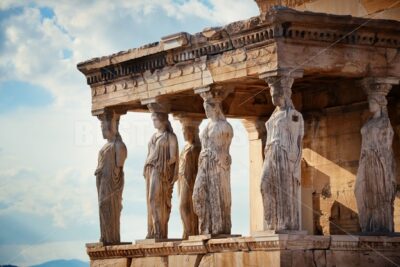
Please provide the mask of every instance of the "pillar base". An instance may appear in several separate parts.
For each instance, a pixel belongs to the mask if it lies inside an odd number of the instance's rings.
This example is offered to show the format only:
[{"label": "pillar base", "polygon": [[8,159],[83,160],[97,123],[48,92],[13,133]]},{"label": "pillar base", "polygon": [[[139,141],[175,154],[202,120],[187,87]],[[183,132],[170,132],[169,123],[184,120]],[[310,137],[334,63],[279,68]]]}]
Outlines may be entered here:
[{"label": "pillar base", "polygon": [[135,244],[153,244],[163,242],[171,242],[182,241],[182,239],[162,239],[153,238],[149,239],[143,239],[135,240]]},{"label": "pillar base", "polygon": [[204,235],[199,235],[189,236],[188,241],[203,241],[211,239],[219,239],[230,238],[234,238],[241,237],[241,235],[237,234],[208,234]]},{"label": "pillar base", "polygon": [[300,235],[307,235],[308,233],[308,231],[302,230],[266,230],[262,231],[258,231],[252,232],[251,236],[256,237],[264,236],[268,236],[278,234],[283,234]]}]

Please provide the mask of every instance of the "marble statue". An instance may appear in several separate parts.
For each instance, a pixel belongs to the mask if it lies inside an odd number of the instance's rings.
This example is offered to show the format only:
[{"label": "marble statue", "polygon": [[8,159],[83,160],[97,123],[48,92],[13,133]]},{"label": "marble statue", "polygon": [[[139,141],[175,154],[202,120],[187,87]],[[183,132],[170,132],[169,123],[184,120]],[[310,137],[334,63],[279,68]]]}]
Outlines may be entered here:
[{"label": "marble statue", "polygon": [[291,86],[293,82],[292,78],[287,77],[281,78],[275,76],[276,80],[269,82],[271,90],[272,102],[276,107],[272,115],[266,123],[267,136],[265,148],[265,157],[261,181],[261,191],[263,199],[265,225],[265,229],[278,231],[285,230],[299,230],[300,224],[299,216],[300,210],[300,204],[299,200],[300,196],[301,167],[302,147],[302,141],[304,133],[304,122],[301,113],[295,109],[291,99]]},{"label": "marble statue", "polygon": [[183,225],[183,239],[187,239],[191,235],[198,235],[198,218],[194,211],[192,198],[194,186],[198,168],[198,160],[201,147],[199,136],[199,129],[198,127],[201,121],[188,117],[180,118],[183,129],[183,135],[186,142],[185,146],[182,151],[179,158],[179,171],[178,190],[180,198],[180,212]]},{"label": "marble statue", "polygon": [[222,92],[212,92],[208,91],[200,94],[204,100],[204,107],[206,115],[210,120],[201,134],[201,151],[199,157],[199,164],[198,171],[194,187],[193,198],[194,210],[199,219],[199,234],[230,234],[231,230],[231,200],[230,173],[231,157],[229,153],[230,144],[233,137],[233,130],[231,126],[227,121],[222,111],[221,103],[225,96]]},{"label": "marble statue", "polygon": [[116,244],[120,243],[120,216],[122,208],[122,195],[124,184],[124,175],[123,168],[127,155],[127,150],[118,131],[119,119],[119,115],[114,113],[109,112],[100,116],[102,133],[107,142],[102,148],[99,153],[97,170],[95,172],[99,206],[100,227],[101,235],[100,242],[107,244]]},{"label": "marble statue", "polygon": [[386,106],[387,104],[386,95],[390,89],[390,85],[381,84],[372,90],[368,92],[369,109],[373,115],[363,126],[361,130],[362,139],[361,152],[355,187],[355,193],[357,205],[359,213],[359,220],[362,232],[394,232],[394,220],[393,216],[394,208],[394,202],[396,191],[395,164],[392,146],[394,132],[389,119]]},{"label": "marble statue", "polygon": [[152,118],[154,126],[157,130],[153,135],[148,145],[148,153],[144,168],[144,176],[146,180],[146,189],[148,220],[148,231],[146,239],[164,239],[168,238],[168,223],[171,210],[171,203],[173,188],[174,184],[178,177],[178,161],[179,155],[177,139],[174,133],[168,118],[168,113],[160,112],[152,111]]}]

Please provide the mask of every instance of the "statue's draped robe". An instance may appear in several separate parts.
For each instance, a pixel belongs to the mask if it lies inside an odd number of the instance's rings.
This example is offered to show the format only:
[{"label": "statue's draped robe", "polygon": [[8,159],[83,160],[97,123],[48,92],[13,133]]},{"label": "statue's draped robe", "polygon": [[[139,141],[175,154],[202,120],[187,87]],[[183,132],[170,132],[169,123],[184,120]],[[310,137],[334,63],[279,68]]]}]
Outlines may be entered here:
[{"label": "statue's draped robe", "polygon": [[267,230],[299,230],[299,196],[301,173],[301,158],[302,140],[304,133],[304,122],[301,113],[291,108],[284,110],[280,110],[277,108],[266,123],[267,137],[265,149],[265,157],[262,176],[261,189],[264,206],[264,214]]},{"label": "statue's draped robe", "polygon": [[225,120],[221,120],[216,123],[210,122],[206,128],[202,131],[201,136],[202,149],[199,158],[199,166],[194,188],[193,197],[194,209],[199,219],[199,232],[202,234],[230,234],[231,228],[231,200],[230,177],[230,172],[231,158],[229,153],[229,149],[233,134],[232,126]]},{"label": "statue's draped robe", "polygon": [[120,137],[118,136],[115,140],[104,145],[99,153],[98,162],[98,166],[95,172],[98,195],[100,222],[101,237],[99,241],[110,244],[116,244],[120,242],[120,216],[122,208],[122,195],[124,183],[124,174],[122,168],[117,166],[117,146],[125,146]]},{"label": "statue's draped robe", "polygon": [[189,235],[198,235],[198,218],[194,211],[192,198],[194,185],[198,168],[198,161],[200,150],[201,149],[200,144],[186,144],[180,155],[179,174],[178,186],[179,190],[180,198],[180,211],[184,229],[183,236],[184,239],[188,238]]},{"label": "statue's draped robe", "polygon": [[392,142],[394,133],[390,123],[389,118],[385,117],[379,118],[372,118],[361,128],[362,140],[361,152],[355,187],[355,192],[359,216],[360,225],[363,232],[391,232],[394,230],[393,219],[393,204],[395,197],[396,190],[395,169],[395,165],[392,147]]},{"label": "statue's draped robe", "polygon": [[[160,135],[154,134],[151,139],[148,146],[148,156],[146,160],[144,171],[146,182],[146,190],[148,214],[148,231],[147,238],[162,238],[164,239],[168,237],[168,223],[171,210],[171,202],[174,182],[178,177],[178,163],[168,164],[171,158],[170,147],[170,143],[173,137],[177,146],[176,137],[174,133],[166,131]],[[176,152],[175,159],[178,160],[179,155],[178,146],[176,148]]]}]

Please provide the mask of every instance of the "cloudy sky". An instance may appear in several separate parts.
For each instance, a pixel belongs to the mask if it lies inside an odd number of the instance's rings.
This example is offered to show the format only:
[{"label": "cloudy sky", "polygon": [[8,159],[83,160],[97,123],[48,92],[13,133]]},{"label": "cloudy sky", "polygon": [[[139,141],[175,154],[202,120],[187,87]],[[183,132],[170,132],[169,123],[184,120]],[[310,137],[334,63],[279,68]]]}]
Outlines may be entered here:
[{"label": "cloudy sky", "polygon": [[[76,63],[90,58],[109,54],[159,40],[163,36],[182,31],[193,33],[210,26],[216,26],[257,15],[259,10],[253,0],[226,1],[222,0],[163,0],[103,1],[46,1],[0,0],[0,215],[0,264],[30,265],[53,259],[76,258],[88,261],[83,244],[98,241],[99,235],[97,201],[94,172],[97,162],[97,154],[103,143],[99,122],[90,113],[90,91],[82,74],[77,71]],[[121,222],[123,242],[144,238],[146,233],[145,183],[141,174],[149,138],[153,131],[149,114],[131,113],[121,118],[121,133],[128,149],[128,159],[125,165],[126,181]],[[240,122],[232,120],[235,136],[231,149],[232,157],[233,233],[247,234],[249,229],[248,202],[248,150],[246,133]],[[173,209],[170,222],[170,237],[180,237],[182,229],[177,206],[177,196],[174,195]],[[180,125],[174,121],[173,125],[183,148]]]}]

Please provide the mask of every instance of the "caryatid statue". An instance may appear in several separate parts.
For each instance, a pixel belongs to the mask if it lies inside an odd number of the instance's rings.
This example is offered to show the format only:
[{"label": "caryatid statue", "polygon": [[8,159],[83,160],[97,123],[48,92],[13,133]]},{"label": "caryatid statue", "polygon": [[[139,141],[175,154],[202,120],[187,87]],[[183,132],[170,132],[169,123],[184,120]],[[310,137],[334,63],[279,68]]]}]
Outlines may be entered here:
[{"label": "caryatid statue", "polygon": [[199,125],[203,119],[200,118],[196,118],[192,116],[178,115],[177,117],[182,124],[183,134],[186,143],[180,154],[179,159],[179,171],[178,190],[180,198],[180,212],[183,225],[183,239],[187,239],[191,235],[198,235],[198,218],[194,211],[192,198],[194,186],[198,169],[198,160],[201,148],[201,145],[199,137]]},{"label": "caryatid statue", "polygon": [[291,89],[294,79],[288,76],[275,76],[267,79],[270,89],[273,104],[276,108],[269,119],[266,123],[267,136],[265,148],[265,157],[261,181],[261,191],[263,199],[265,226],[265,230],[300,230],[300,222],[299,218],[300,206],[299,200],[300,194],[302,143],[304,132],[304,123],[302,114],[295,109],[291,99]]},{"label": "caryatid statue", "polygon": [[355,193],[359,215],[359,220],[362,232],[394,232],[393,206],[396,192],[395,164],[392,146],[394,132],[388,116],[386,96],[392,87],[390,83],[381,83],[377,80],[367,78],[363,82],[364,89],[368,95],[369,109],[372,114],[371,118],[364,124],[361,130],[362,139],[361,152],[355,187]]},{"label": "caryatid statue", "polygon": [[158,130],[152,136],[148,145],[148,153],[144,168],[144,176],[146,180],[146,191],[148,218],[148,232],[146,238],[164,239],[168,238],[168,223],[171,210],[171,202],[174,184],[178,177],[179,158],[178,143],[168,118],[168,106],[157,103],[152,103],[147,106],[152,113],[151,117],[153,121],[154,127]]},{"label": "caryatid statue", "polygon": [[212,90],[210,91],[205,91],[200,94],[204,101],[204,107],[206,115],[209,121],[206,127],[202,132],[200,136],[201,140],[201,148],[198,171],[194,187],[193,198],[194,210],[199,220],[199,230],[200,234],[230,234],[231,230],[231,199],[230,176],[231,157],[229,153],[230,146],[233,136],[233,130],[231,126],[227,121],[222,111],[221,103],[228,91],[220,90]]},{"label": "caryatid statue", "polygon": [[122,208],[122,195],[124,184],[124,174],[123,169],[124,163],[127,157],[127,150],[118,131],[119,119],[120,115],[109,111],[100,116],[102,133],[107,142],[102,148],[99,153],[98,160],[98,165],[95,172],[99,206],[100,228],[101,233],[100,242],[107,244],[116,244],[120,243],[120,216]]}]

